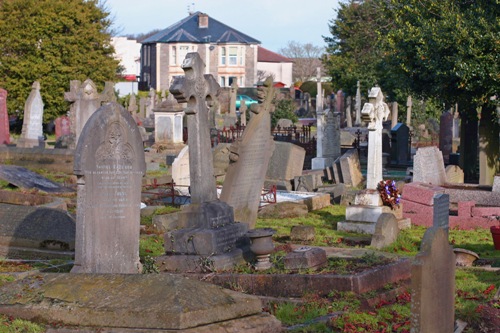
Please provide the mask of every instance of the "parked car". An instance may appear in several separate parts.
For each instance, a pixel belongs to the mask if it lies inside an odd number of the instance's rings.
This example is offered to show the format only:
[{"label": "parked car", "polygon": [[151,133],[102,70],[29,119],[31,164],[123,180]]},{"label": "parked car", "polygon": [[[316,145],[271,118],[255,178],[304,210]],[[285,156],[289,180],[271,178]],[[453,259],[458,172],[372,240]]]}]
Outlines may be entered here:
[{"label": "parked car", "polygon": [[247,107],[248,108],[249,108],[251,104],[259,103],[258,102],[258,101],[253,99],[250,97],[246,95],[237,95],[236,100],[236,109],[239,109],[241,104],[241,101],[244,101]]}]

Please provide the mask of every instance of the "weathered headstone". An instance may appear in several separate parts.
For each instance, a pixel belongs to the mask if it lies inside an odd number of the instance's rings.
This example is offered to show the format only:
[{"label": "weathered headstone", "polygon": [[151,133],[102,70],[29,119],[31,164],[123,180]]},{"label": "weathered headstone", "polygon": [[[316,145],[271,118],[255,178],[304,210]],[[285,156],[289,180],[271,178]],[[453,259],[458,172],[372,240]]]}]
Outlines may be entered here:
[{"label": "weathered headstone", "polygon": [[443,160],[446,165],[449,161],[449,156],[452,152],[453,128],[453,118],[452,109],[446,111],[442,114],[440,118],[439,131],[439,148],[441,151],[443,156]]},{"label": "weathered headstone", "polygon": [[56,117],[55,124],[55,133],[56,139],[58,139],[63,136],[66,135],[70,135],[71,133],[71,128],[70,119],[69,117],[64,115],[57,118]]},{"label": "weathered headstone", "polygon": [[361,124],[361,100],[360,83],[361,82],[357,81],[357,88],[355,100],[355,126],[360,126]]},{"label": "weathered headstone", "polygon": [[10,144],[9,118],[7,110],[7,98],[8,92],[4,89],[0,88],[0,145],[6,144]]},{"label": "weathered headstone", "polygon": [[230,147],[231,152],[229,156],[231,162],[228,168],[220,198],[223,201],[233,207],[235,220],[241,222],[246,222],[251,230],[255,227],[261,194],[269,162],[274,150],[274,142],[271,134],[271,123],[272,101],[275,94],[275,90],[272,85],[272,78],[268,78],[264,83],[263,88],[260,88],[259,94],[262,104],[252,104],[251,111],[256,114],[252,117],[241,138]]},{"label": "weathered headstone", "polygon": [[175,184],[181,186],[185,186],[187,187],[191,185],[190,176],[189,150],[189,146],[185,146],[179,153],[179,154],[174,160],[172,164],[172,168],[171,170],[172,174],[172,178]]},{"label": "weathered headstone", "polygon": [[443,158],[442,154],[437,147],[420,147],[417,151],[414,157],[413,174],[413,182],[418,182],[436,185],[444,185],[446,182],[446,177]]},{"label": "weathered headstone", "polygon": [[492,188],[492,192],[500,192],[500,175],[496,175],[495,177],[494,175],[494,179]]},{"label": "weathered headstone", "polygon": [[32,90],[25,104],[22,132],[20,137],[17,143],[17,147],[26,148],[41,147],[45,147],[43,132],[43,116],[44,106],[40,92],[40,83],[36,80],[32,86]]},{"label": "weathered headstone", "polygon": [[162,264],[171,269],[195,269],[203,258],[210,258],[211,263],[216,267],[232,266],[237,262],[243,261],[242,250],[236,247],[238,241],[243,237],[247,230],[247,224],[234,222],[233,208],[224,202],[218,200],[214,174],[209,128],[207,100],[214,99],[219,87],[212,75],[204,74],[205,66],[198,53],[188,53],[182,65],[185,76],[175,78],[170,88],[171,92],[180,104],[189,101],[188,108],[184,111],[187,115],[191,189],[191,204],[184,207],[182,211],[178,213],[180,224],[183,228],[165,234],[165,249],[168,255],[161,258]]},{"label": "weathered headstone", "polygon": [[363,177],[361,171],[361,167],[358,154],[356,149],[350,149],[339,158],[336,161],[334,168],[337,168],[336,172],[338,175],[338,179],[335,179],[337,183],[342,183],[348,186],[356,187],[363,181]]},{"label": "weathered headstone", "polygon": [[303,165],[304,167],[305,149],[297,145],[287,142],[276,141],[274,150],[270,159],[266,174],[265,186],[276,185],[280,189],[291,191],[292,187],[291,181],[297,176],[302,175]]},{"label": "weathered headstone", "polygon": [[143,146],[138,128],[129,112],[116,103],[109,103],[99,108],[90,118],[83,129],[75,153],[74,172],[78,177],[77,186],[78,200],[75,264],[71,272],[80,273],[138,273],[142,270],[139,258],[139,227],[142,178],[146,170]]},{"label": "weathered headstone", "polygon": [[431,227],[425,233],[422,242],[420,253],[416,256],[412,266],[411,291],[412,289],[411,302],[411,332],[431,332],[450,333],[454,332],[454,314],[455,304],[454,300],[455,286],[455,255],[449,243],[447,234],[445,230],[441,228]]},{"label": "weathered headstone", "polygon": [[[349,128],[350,127],[352,127],[352,119],[347,120],[350,115],[348,116],[346,115],[345,110],[345,105],[344,94],[342,90],[338,90],[336,94],[336,99],[335,97],[336,103],[336,110],[334,110],[340,114],[341,121],[340,126],[343,127],[347,125],[343,122],[346,121],[347,123]],[[350,122],[350,126],[349,125]]]},{"label": "weathered headstone", "polygon": [[433,226],[444,229],[448,236],[449,226],[449,195],[447,194],[440,193],[434,195],[433,200]]},{"label": "weathered headstone", "polygon": [[376,189],[378,184],[382,179],[382,129],[383,127],[382,122],[386,120],[390,112],[388,107],[384,100],[383,93],[379,87],[373,87],[369,93],[369,103],[365,103],[363,107],[362,114],[364,120],[369,122],[368,127],[369,133],[368,156],[367,160],[371,162],[367,164],[367,189]]},{"label": "weathered headstone", "polygon": [[375,227],[375,231],[372,237],[371,246],[377,249],[381,249],[388,246],[396,241],[399,233],[399,229],[398,222],[394,214],[390,213],[382,213],[379,217],[376,223]]},{"label": "weathered headstone", "polygon": [[156,100],[157,96],[156,93],[152,87],[149,92],[148,97],[146,100],[146,102],[145,107],[146,105],[145,112],[145,118],[151,118],[149,117],[153,115],[153,109],[155,106],[157,101]]},{"label": "weathered headstone", "polygon": [[127,109],[131,114],[134,117],[137,112],[138,108],[135,94],[132,93],[130,96],[130,97]]},{"label": "weathered headstone", "polygon": [[335,160],[341,155],[341,147],[340,112],[331,112],[331,109],[326,116],[326,122],[324,130],[323,143],[323,155],[325,159],[329,160],[325,167],[331,166]]}]

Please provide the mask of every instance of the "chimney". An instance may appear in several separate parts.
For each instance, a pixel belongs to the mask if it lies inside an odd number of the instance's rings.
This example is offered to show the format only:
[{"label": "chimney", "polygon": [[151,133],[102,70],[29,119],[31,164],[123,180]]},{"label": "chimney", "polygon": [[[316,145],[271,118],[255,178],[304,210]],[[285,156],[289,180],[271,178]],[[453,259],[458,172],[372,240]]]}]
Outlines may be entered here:
[{"label": "chimney", "polygon": [[203,13],[200,13],[198,16],[198,24],[199,28],[208,28],[208,15]]}]

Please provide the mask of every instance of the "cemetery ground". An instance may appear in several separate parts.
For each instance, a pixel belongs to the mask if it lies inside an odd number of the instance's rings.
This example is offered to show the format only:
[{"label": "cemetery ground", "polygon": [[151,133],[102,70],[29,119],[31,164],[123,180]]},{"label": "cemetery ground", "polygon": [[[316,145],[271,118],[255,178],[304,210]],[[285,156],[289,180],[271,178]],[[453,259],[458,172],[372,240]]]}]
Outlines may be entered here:
[{"label": "cemetery ground", "polygon": [[[345,219],[345,206],[337,204],[309,213],[305,216],[292,218],[268,217],[259,217],[256,228],[272,228],[277,231],[273,237],[275,249],[271,256],[274,268],[256,273],[250,264],[238,266],[230,272],[214,271],[210,265],[210,257],[203,264],[205,281],[210,281],[213,276],[224,273],[277,275],[282,274],[332,274],[339,275],[358,274],[408,257],[412,259],[418,252],[425,228],[414,226],[410,229],[402,230],[395,243],[378,251],[371,248],[363,235],[336,231],[336,223]],[[292,332],[410,332],[410,308],[411,294],[409,280],[396,283],[388,283],[380,289],[358,294],[351,291],[330,291],[326,294],[304,290],[302,297],[262,297],[264,310],[273,314],[282,322],[286,330]],[[455,228],[450,230],[449,239],[452,246],[476,252],[480,257],[475,267],[456,267],[455,318],[468,324],[463,332],[496,332],[500,324],[500,301],[497,296],[500,285],[499,270],[485,268],[489,266],[500,267],[500,251],[494,251],[489,229],[461,230]],[[153,258],[164,254],[163,235],[153,223],[153,216],[175,213],[179,208],[167,206],[155,209],[152,214],[141,216],[142,229],[140,243],[140,256],[145,274],[158,274],[158,269]],[[329,258],[327,266],[317,271],[309,270],[285,272],[283,262],[285,254],[298,246],[321,247],[325,249],[334,249],[343,255]],[[69,272],[72,265],[71,258],[46,261],[14,260],[0,259],[0,277],[0,285],[13,279],[9,272],[36,272],[40,271]],[[0,315],[0,332],[46,332],[47,324],[58,325],[55,323],[34,323]],[[290,228],[297,225],[314,226],[316,235],[313,240],[299,242],[290,240]],[[71,177],[42,170],[35,170],[50,179],[65,184],[71,183]],[[245,293],[245,287],[233,282],[224,287]],[[74,197],[65,194],[65,199],[69,202],[68,211],[75,213]],[[1,181],[0,190],[21,191]]]}]

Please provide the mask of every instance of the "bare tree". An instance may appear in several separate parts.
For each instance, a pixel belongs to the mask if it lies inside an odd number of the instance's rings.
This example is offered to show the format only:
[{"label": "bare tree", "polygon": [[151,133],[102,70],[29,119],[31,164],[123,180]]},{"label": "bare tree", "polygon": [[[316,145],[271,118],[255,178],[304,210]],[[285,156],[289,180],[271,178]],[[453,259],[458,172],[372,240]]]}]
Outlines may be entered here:
[{"label": "bare tree", "polygon": [[323,47],[316,46],[310,43],[303,44],[295,41],[288,41],[287,46],[277,52],[293,60],[294,64],[293,69],[293,81],[306,81],[316,76],[316,71],[317,67],[323,67],[320,58],[325,51]]},{"label": "bare tree", "polygon": [[273,73],[262,70],[257,70],[257,82],[261,82],[265,81],[266,78],[270,76],[271,76],[274,82],[275,79],[275,74]]}]

